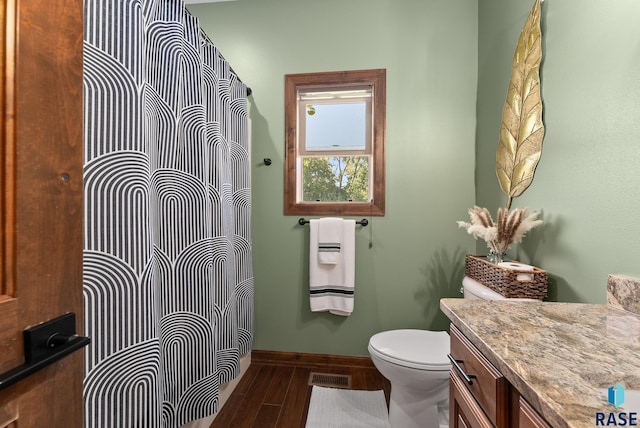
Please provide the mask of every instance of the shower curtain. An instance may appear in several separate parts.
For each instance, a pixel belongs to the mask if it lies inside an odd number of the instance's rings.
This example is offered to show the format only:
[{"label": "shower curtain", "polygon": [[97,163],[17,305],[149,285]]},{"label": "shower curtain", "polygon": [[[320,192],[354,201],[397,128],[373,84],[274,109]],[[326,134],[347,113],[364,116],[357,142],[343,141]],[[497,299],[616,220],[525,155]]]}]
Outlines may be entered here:
[{"label": "shower curtain", "polygon": [[248,141],[247,90],[180,0],[85,0],[84,80],[85,202],[84,270],[85,332],[92,341],[85,354],[85,427],[176,427],[217,412],[219,386],[239,375],[239,357],[253,348],[253,280],[250,232],[250,187]]}]

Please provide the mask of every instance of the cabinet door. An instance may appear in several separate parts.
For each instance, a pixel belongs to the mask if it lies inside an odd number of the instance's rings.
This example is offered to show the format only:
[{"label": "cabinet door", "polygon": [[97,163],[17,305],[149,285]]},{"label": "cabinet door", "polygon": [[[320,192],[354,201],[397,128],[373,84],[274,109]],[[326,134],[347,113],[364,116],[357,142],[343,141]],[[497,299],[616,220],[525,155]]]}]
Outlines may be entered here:
[{"label": "cabinet door", "polygon": [[546,422],[536,411],[530,404],[520,397],[519,402],[519,424],[519,428],[551,428]]},{"label": "cabinet door", "polygon": [[476,401],[462,382],[455,373],[450,373],[450,428],[493,428],[493,425],[484,413]]}]

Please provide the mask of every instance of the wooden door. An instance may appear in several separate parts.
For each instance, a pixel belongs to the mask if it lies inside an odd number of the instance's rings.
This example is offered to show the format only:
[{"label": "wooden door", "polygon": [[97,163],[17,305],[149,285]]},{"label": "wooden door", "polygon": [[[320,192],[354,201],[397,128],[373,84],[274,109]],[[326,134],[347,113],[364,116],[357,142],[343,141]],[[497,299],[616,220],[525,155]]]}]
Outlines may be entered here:
[{"label": "wooden door", "polygon": [[[0,98],[1,127],[0,204],[0,374],[24,363],[22,329],[70,312],[76,313],[77,332],[82,333],[82,121],[82,53],[83,9],[82,0],[4,0],[0,12],[2,39],[0,57],[2,68]],[[82,427],[82,388],[83,366],[82,351],[77,351],[0,391],[0,427]]]}]

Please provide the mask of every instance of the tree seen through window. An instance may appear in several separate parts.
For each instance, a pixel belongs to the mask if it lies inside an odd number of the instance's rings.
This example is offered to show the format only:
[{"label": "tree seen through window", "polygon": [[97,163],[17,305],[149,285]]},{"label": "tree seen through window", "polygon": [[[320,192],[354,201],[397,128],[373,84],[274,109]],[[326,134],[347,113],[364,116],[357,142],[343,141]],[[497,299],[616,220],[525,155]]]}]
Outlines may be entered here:
[{"label": "tree seen through window", "polygon": [[368,156],[336,156],[332,157],[303,157],[303,201],[338,201],[369,202],[369,173]]}]

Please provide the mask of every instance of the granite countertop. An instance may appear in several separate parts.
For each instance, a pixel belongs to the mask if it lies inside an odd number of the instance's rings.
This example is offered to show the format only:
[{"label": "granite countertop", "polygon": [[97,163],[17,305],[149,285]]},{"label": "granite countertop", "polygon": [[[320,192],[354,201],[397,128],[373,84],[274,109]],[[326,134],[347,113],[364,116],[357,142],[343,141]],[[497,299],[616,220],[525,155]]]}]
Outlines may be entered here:
[{"label": "granite countertop", "polygon": [[[640,412],[634,401],[640,403],[640,315],[609,305],[543,302],[489,301],[449,298],[440,300],[440,308],[464,334],[486,356],[533,407],[554,427],[595,427],[596,412]],[[617,408],[607,402],[607,388],[620,383],[625,389],[625,403]]]}]

